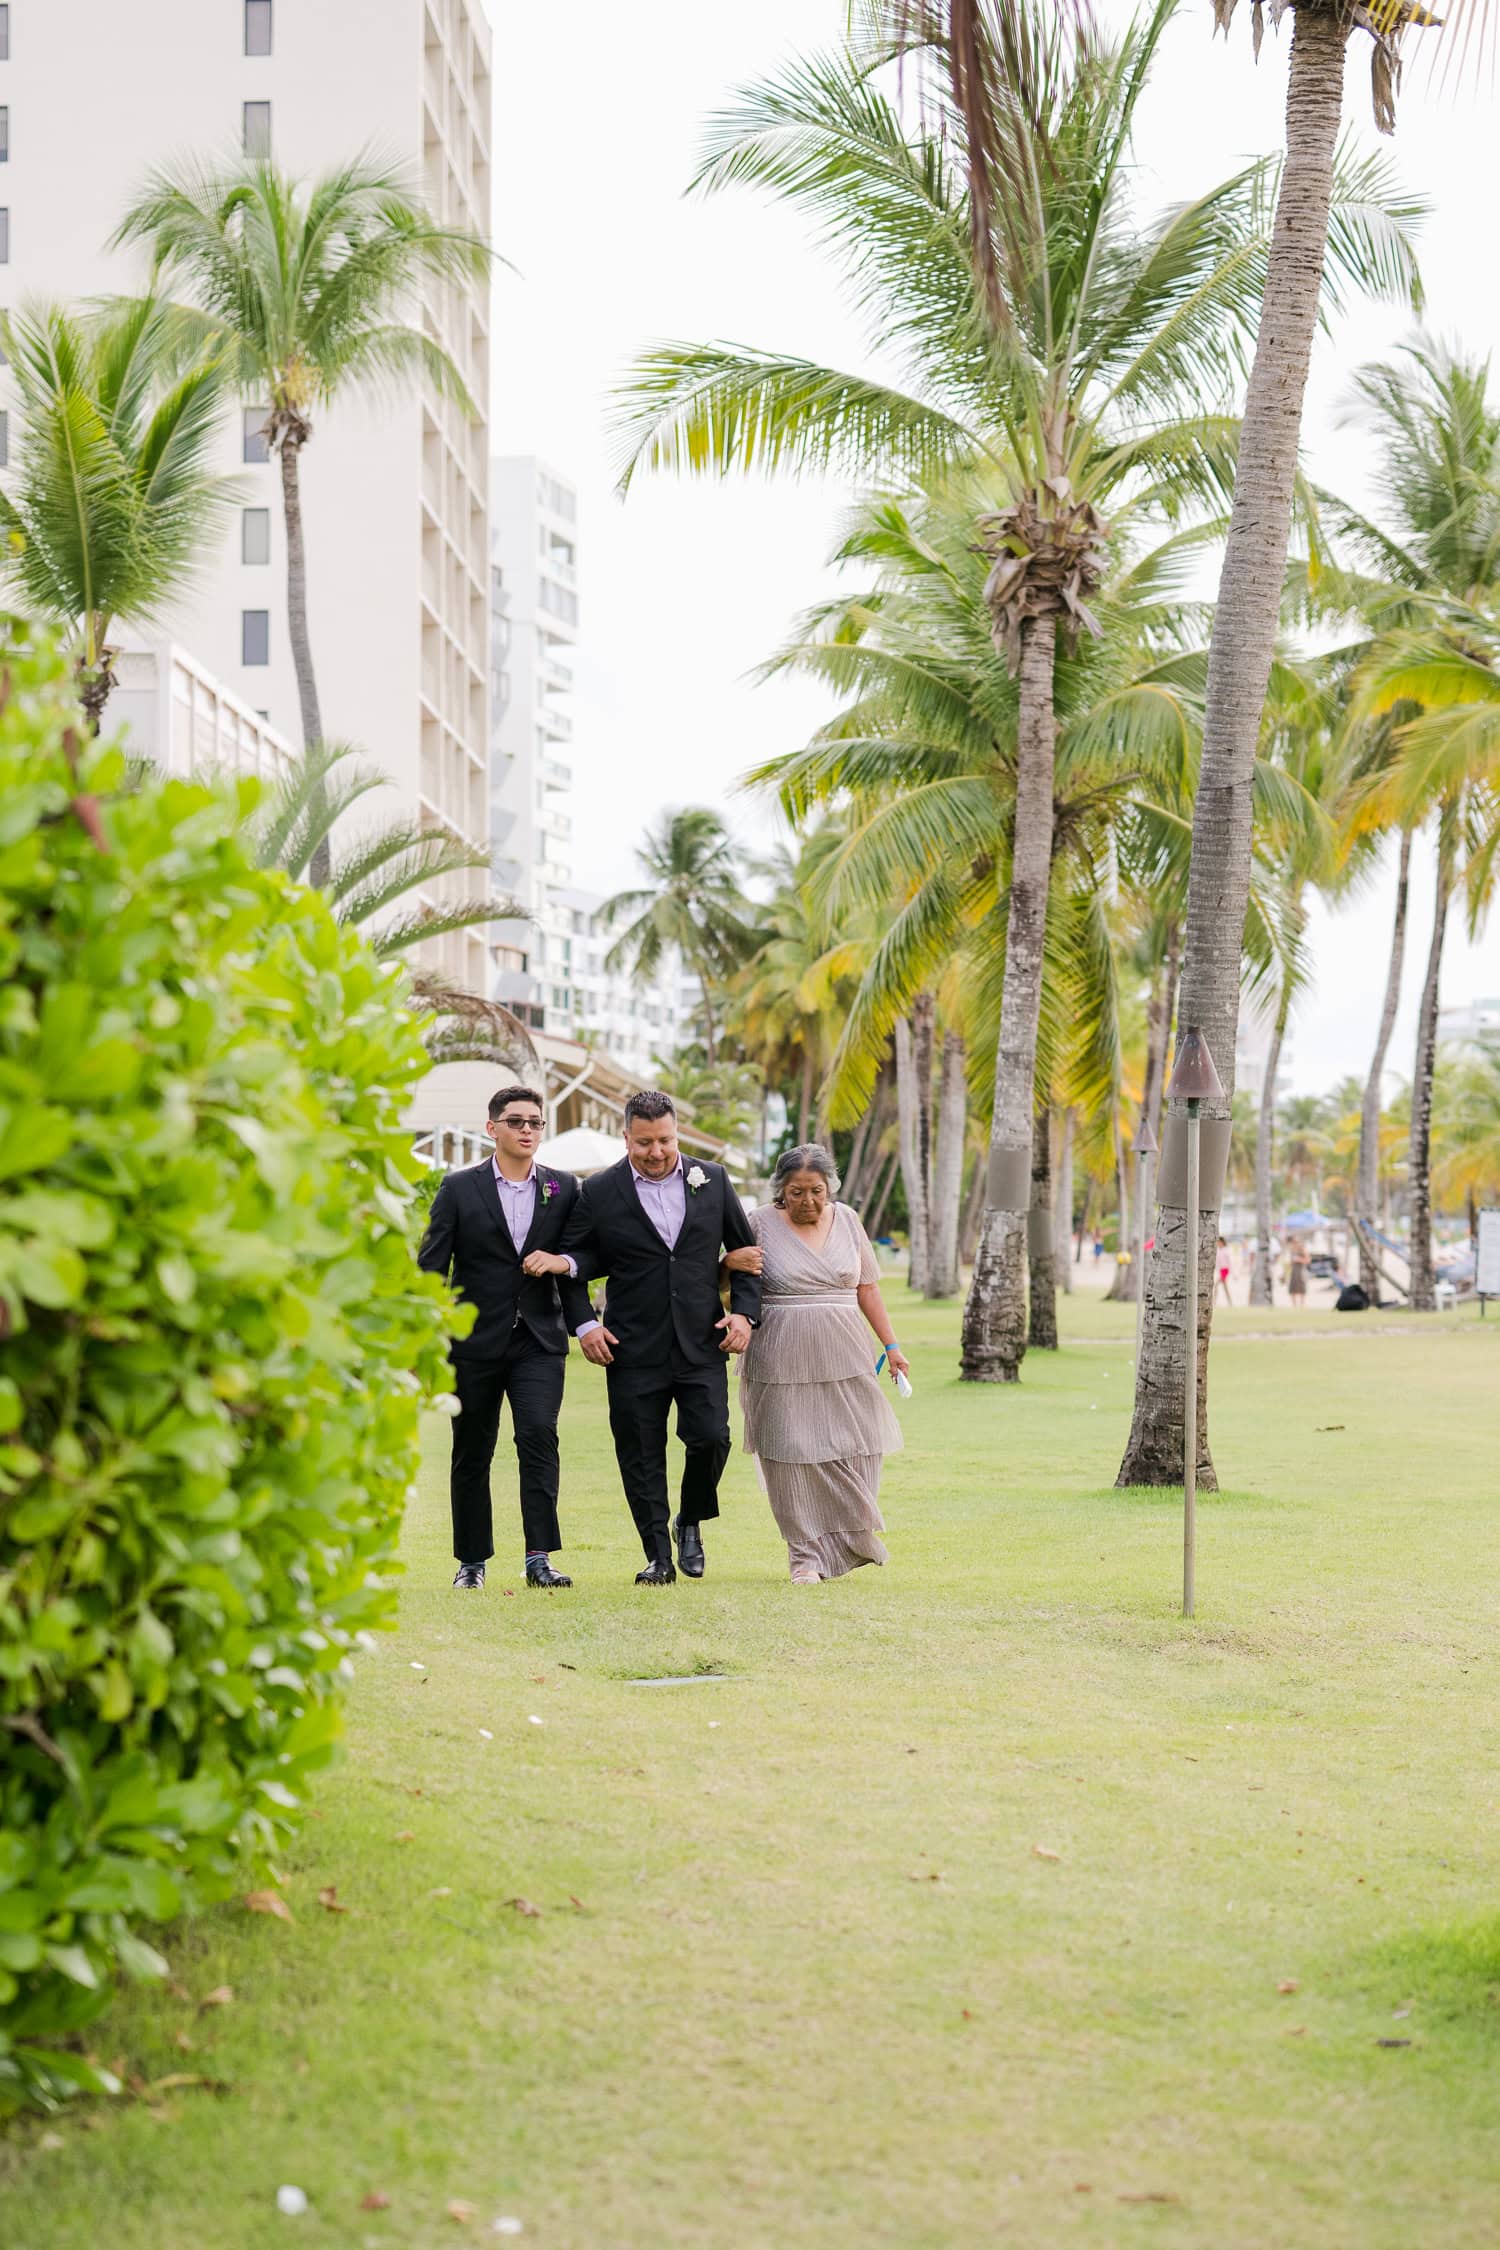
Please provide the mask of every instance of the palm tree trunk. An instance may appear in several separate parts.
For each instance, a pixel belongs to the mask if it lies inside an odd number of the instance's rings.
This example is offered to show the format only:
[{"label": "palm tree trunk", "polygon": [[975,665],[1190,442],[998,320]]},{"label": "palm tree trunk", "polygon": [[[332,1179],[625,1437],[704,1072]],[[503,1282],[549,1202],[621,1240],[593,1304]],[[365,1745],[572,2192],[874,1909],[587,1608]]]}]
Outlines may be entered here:
[{"label": "palm tree trunk", "polygon": [[[1148,1122],[1153,1136],[1158,1137],[1180,959],[1180,930],[1175,920],[1168,924],[1162,961],[1148,1001],[1146,1068],[1136,1135],[1137,1145],[1143,1128]],[[1125,1289],[1115,1293],[1135,1303],[1145,1285],[1145,1242],[1152,1230],[1152,1212],[1140,1213],[1138,1186],[1129,1213],[1129,1240],[1132,1255]],[[1135,1175],[1139,1183],[1139,1163]]]},{"label": "palm tree trunk", "polygon": [[878,1079],[874,1097],[863,1112],[852,1137],[849,1157],[844,1172],[841,1191],[842,1199],[857,1208],[863,1183],[866,1152],[875,1146],[878,1135],[874,1129],[877,1114],[882,1104],[884,1090],[883,1079]]},{"label": "palm tree trunk", "polygon": [[1410,1198],[1410,1233],[1409,1256],[1412,1311],[1436,1310],[1431,1239],[1431,1117],[1437,1041],[1438,990],[1446,921],[1451,895],[1451,875],[1445,834],[1440,828],[1433,930],[1420,1001],[1412,1089],[1408,1174]]},{"label": "palm tree trunk", "polygon": [[812,1114],[814,1095],[814,1059],[810,1047],[804,1045],[802,1069],[797,1114],[797,1128],[800,1139],[804,1145],[812,1140]]},{"label": "palm tree trunk", "polygon": [[1272,1168],[1275,1119],[1275,1091],[1288,1008],[1288,999],[1284,991],[1278,1005],[1266,1056],[1264,1077],[1258,1109],[1255,1166],[1256,1217],[1257,1239],[1248,1301],[1253,1306],[1271,1306],[1273,1302],[1271,1239]]},{"label": "palm tree trunk", "polygon": [[941,1053],[940,1101],[933,1180],[930,1254],[925,1293],[930,1298],[955,1296],[959,1287],[959,1239],[967,1118],[966,1051],[964,1036],[952,1030],[945,1032]]},{"label": "palm tree trunk", "polygon": [[1073,1146],[1074,1110],[1070,1107],[1056,1114],[1057,1144],[1054,1199],[1054,1267],[1064,1294],[1072,1294]]},{"label": "palm tree trunk", "polygon": [[[296,423],[283,426],[277,450],[280,461],[287,557],[287,594],[288,628],[298,688],[304,751],[324,739],[308,626],[305,535],[300,494],[300,452],[308,433]],[[330,842],[325,836],[316,846],[308,866],[308,881],[319,889],[327,884],[331,870]]]},{"label": "palm tree trunk", "polygon": [[1055,618],[1029,616],[1021,626],[1016,788],[1010,897],[984,1222],[963,1318],[961,1380],[1016,1382],[1027,1342],[1025,1243],[1030,1194],[1035,1058],[1041,997],[1045,925],[1053,839]]},{"label": "palm tree trunk", "polygon": [[900,1159],[908,1209],[909,1285],[914,1291],[925,1291],[931,1255],[931,1142],[932,1072],[935,1002],[932,993],[918,993],[913,1002],[909,1019],[898,1021],[895,1031],[897,1070]]},{"label": "palm tree trunk", "polygon": [[1032,1202],[1028,1220],[1028,1274],[1029,1289],[1028,1346],[1035,1349],[1057,1350],[1058,1344],[1050,1110],[1044,1106],[1037,1111],[1034,1126],[1031,1183]]},{"label": "palm tree trunk", "polygon": [[[1281,598],[1303,405],[1326,246],[1334,148],[1338,137],[1349,18],[1330,7],[1297,8],[1287,92],[1286,159],[1277,207],[1260,328],[1239,441],[1235,493],[1212,630],[1203,746],[1195,804],[1180,1020],[1201,1030],[1225,1087],[1224,1101],[1211,1114],[1227,1117],[1232,1094],[1240,961],[1251,868],[1251,791],[1254,760]],[[1117,1481],[1121,1486],[1173,1484],[1183,1480],[1183,1378],[1190,1335],[1199,1356],[1199,1484],[1217,1489],[1208,1437],[1207,1372],[1219,1196],[1209,1181],[1210,1209],[1195,1214],[1161,1203],[1144,1311],[1133,1424]],[[1186,1226],[1198,1226],[1199,1305],[1186,1305]]]},{"label": "palm tree trunk", "polygon": [[[708,977],[705,967],[700,965],[697,970],[701,996],[704,1031],[705,1062],[712,1068],[717,1058],[717,1031]],[[799,1128],[806,1134],[806,1110],[799,1120]],[[811,1069],[810,1057],[805,1067]]]},{"label": "palm tree trunk", "polygon": [[[1410,828],[1402,828],[1395,913],[1386,989],[1374,1053],[1365,1089],[1361,1117],[1356,1208],[1366,1230],[1376,1224],[1379,1199],[1381,1086],[1384,1064],[1399,1003],[1404,958],[1412,835]],[[1373,1243],[1360,1239],[1360,1282],[1373,1304],[1380,1303],[1381,1277]]]},{"label": "palm tree trunk", "polygon": [[982,1152],[976,1157],[962,1222],[959,1249],[961,1266],[974,1264],[983,1217],[987,1170],[987,1156]]},{"label": "palm tree trunk", "polygon": [[1138,1263],[1131,1253],[1134,1233],[1131,1208],[1129,1164],[1117,1114],[1114,1127],[1114,1146],[1118,1211],[1116,1270],[1105,1300],[1113,1302],[1136,1302]]},{"label": "palm tree trunk", "polygon": [[899,1162],[899,1151],[893,1150],[887,1160],[872,1200],[871,1213],[866,1229],[873,1241],[879,1237]]}]

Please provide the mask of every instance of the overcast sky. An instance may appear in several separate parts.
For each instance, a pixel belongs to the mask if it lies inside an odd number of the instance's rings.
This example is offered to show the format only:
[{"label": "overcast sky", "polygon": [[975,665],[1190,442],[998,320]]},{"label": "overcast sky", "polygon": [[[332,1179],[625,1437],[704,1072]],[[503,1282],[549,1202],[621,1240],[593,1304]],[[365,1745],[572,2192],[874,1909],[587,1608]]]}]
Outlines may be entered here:
[{"label": "overcast sky", "polygon": [[[569,10],[496,9],[495,242],[520,270],[498,284],[492,434],[497,452],[539,452],[579,487],[582,624],[573,803],[576,881],[606,890],[632,879],[631,850],[647,822],[666,804],[714,803],[747,839],[769,834],[769,814],[734,789],[751,762],[801,745],[830,708],[821,693],[792,682],[755,686],[748,676],[784,636],[795,613],[828,589],[825,558],[849,493],[829,484],[640,482],[622,503],[608,426],[613,392],[630,357],[653,338],[730,339],[861,367],[871,363],[862,334],[800,221],[746,191],[686,200],[705,116],[788,54],[833,41],[846,0],[668,0],[644,13],[608,0],[581,0]],[[1228,39],[1210,39],[1208,1],[1185,0],[1140,118],[1141,199],[1150,206],[1200,193],[1245,157],[1280,146],[1290,15],[1252,65],[1247,4]],[[1393,150],[1405,180],[1434,205],[1423,239],[1429,327],[1474,349],[1494,350],[1500,315],[1493,279],[1492,111],[1437,94],[1420,62],[1410,66]],[[1313,919],[1317,976],[1292,1028],[1292,1090],[1314,1092],[1367,1063],[1383,984],[1392,897],[1388,869],[1357,902]],[[1409,325],[1394,313],[1364,311],[1319,346],[1304,437],[1318,479],[1366,499],[1360,437],[1331,429],[1332,408],[1352,366],[1391,349]],[[1442,976],[1445,1005],[1500,991],[1500,914],[1475,947],[1454,914]],[[1430,852],[1419,850],[1404,1000],[1391,1061],[1406,1073],[1431,912]],[[1345,121],[1369,143],[1368,40],[1357,34],[1352,46]]]}]

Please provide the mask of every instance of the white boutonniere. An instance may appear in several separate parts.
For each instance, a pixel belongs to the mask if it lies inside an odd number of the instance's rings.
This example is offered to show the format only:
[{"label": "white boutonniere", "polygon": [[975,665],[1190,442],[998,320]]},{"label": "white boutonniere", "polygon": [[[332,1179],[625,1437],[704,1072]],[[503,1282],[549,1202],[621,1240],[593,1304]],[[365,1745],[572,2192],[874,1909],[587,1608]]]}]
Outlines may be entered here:
[{"label": "white boutonniere", "polygon": [[688,1172],[686,1176],[686,1183],[690,1191],[696,1194],[707,1182],[708,1176],[701,1167],[695,1164]]},{"label": "white boutonniere", "polygon": [[544,1176],[541,1183],[541,1195],[544,1205],[550,1201],[556,1191],[556,1182],[552,1178]]}]

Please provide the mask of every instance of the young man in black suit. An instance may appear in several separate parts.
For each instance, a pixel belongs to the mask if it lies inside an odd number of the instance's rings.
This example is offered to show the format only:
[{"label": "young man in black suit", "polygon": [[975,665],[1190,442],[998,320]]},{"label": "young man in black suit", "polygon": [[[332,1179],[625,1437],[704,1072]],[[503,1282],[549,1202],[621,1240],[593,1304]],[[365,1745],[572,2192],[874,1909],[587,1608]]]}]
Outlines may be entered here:
[{"label": "young man in black suit", "polygon": [[513,1084],[491,1097],[485,1131],[494,1143],[494,1157],[445,1178],[434,1200],[417,1258],[421,1268],[450,1277],[458,1294],[478,1308],[474,1329],[450,1347],[460,1411],[453,1424],[450,1487],[457,1588],[481,1589],[493,1547],[490,1475],[502,1404],[509,1399],[518,1462],[527,1583],[537,1588],[567,1588],[572,1580],[552,1568],[551,1553],[560,1547],[558,1417],[563,1395],[569,1329],[589,1319],[588,1293],[571,1259],[549,1259],[545,1271],[533,1261],[556,1249],[580,1193],[575,1176],[538,1169],[533,1158],[545,1127],[542,1098],[529,1088]]},{"label": "young man in black suit", "polygon": [[[722,1249],[756,1248],[748,1220],[721,1165],[700,1161],[685,1164],[678,1148],[675,1106],[664,1092],[633,1093],[624,1108],[626,1156],[585,1183],[559,1249],[574,1258],[582,1280],[608,1276],[604,1322],[584,1314],[576,1330],[584,1355],[606,1370],[611,1427],[622,1480],[647,1561],[636,1583],[661,1586],[675,1581],[671,1539],[684,1575],[702,1577],[705,1565],[700,1523],[718,1515],[718,1486],[731,1449],[726,1357],[743,1352],[760,1312],[761,1281],[750,1271],[731,1273],[730,1313],[721,1310],[719,1269]],[[668,1414],[674,1405],[685,1454],[678,1515],[670,1520],[667,1466]]]}]

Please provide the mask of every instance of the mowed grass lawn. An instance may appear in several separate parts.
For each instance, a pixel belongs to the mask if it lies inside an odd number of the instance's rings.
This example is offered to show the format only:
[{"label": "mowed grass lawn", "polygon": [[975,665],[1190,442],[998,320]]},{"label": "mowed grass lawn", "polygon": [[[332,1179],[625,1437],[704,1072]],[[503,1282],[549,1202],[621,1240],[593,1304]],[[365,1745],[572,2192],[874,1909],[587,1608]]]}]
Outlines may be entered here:
[{"label": "mowed grass lawn", "polygon": [[[541,2250],[778,2250],[784,2246],[1158,2243],[1253,2250],[1492,2245],[1500,2231],[1500,1897],[1496,1549],[1500,1321],[1224,1317],[1213,1356],[1212,1436],[1227,1492],[1202,1504],[1197,1623],[1179,1619],[1180,1498],[1110,1491],[1129,1407],[1131,1314],[1089,1301],[1065,1308],[1066,1348],[1028,1358],[1019,1391],[961,1389],[955,1378],[956,1308],[920,1308],[891,1293],[917,1382],[886,1488],[892,1567],[797,1590],[746,1461],[736,1454],[705,1582],[645,1593],[607,1448],[601,1383],[574,1358],[565,1432],[566,1597],[524,1591],[512,1523],[482,1598],[450,1593],[442,1426],[432,1429],[428,1474],[407,1528],[401,1630],[364,1663],[350,1703],[349,1750],[284,1872],[293,1925],[230,1907],[170,1942],[179,1995],[133,1992],[102,2026],[97,2048],[152,2085],[178,2071],[215,2079],[17,2129],[0,2149],[0,2238],[13,2250],[247,2250],[292,2243],[421,2249],[480,2237],[504,2214]],[[307,2215],[278,2215],[278,2184],[306,2189]],[[641,1677],[712,1673],[701,1685],[642,1687]]]}]

